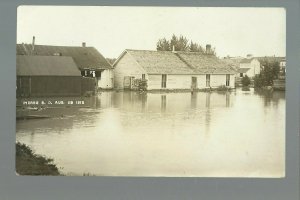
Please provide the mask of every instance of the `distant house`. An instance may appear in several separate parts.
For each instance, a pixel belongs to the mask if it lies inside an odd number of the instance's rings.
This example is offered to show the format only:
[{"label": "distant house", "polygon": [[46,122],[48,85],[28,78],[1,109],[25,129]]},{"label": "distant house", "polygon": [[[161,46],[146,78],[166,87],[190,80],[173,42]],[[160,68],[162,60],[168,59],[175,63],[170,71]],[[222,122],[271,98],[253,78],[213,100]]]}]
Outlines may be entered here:
[{"label": "distant house", "polygon": [[227,63],[228,65],[232,67],[236,70],[240,69],[239,68],[239,67],[241,60],[245,59],[242,57],[237,56],[239,57],[232,57],[226,56],[228,57],[225,57],[221,60]]},{"label": "distant house", "polygon": [[284,58],[282,58],[279,63],[280,67],[280,72],[283,74],[287,73],[286,72],[286,59]]},{"label": "distant house", "polygon": [[253,78],[255,75],[260,74],[261,68],[259,60],[255,58],[250,54],[249,55],[248,53],[247,58],[243,59],[240,61],[239,68],[237,70],[237,76],[240,77],[244,77],[246,75],[251,78]]},{"label": "distant house", "polygon": [[134,79],[142,79],[147,80],[148,86],[147,90],[166,89],[193,89],[216,88],[221,86],[225,86],[229,88],[234,88],[234,79],[235,71],[224,62],[223,62],[214,55],[195,52],[182,52],[160,51],[138,50],[132,50],[126,49],[114,63],[114,81],[115,88],[122,89],[131,89],[132,84]]},{"label": "distant house", "polygon": [[[82,80],[83,78],[75,63],[71,57],[59,56],[39,56],[21,55],[17,55],[16,65],[17,73],[17,78],[16,82],[17,90],[17,97],[25,97],[48,96],[79,96],[90,89],[82,87]],[[94,81],[90,85],[94,86]]]},{"label": "distant house", "polygon": [[87,47],[85,43],[82,44],[82,46],[60,46],[38,45],[34,44],[34,37],[32,44],[17,44],[17,55],[45,56],[53,56],[60,57],[62,56],[71,57],[74,61],[77,67],[80,71],[83,77],[94,77],[97,81],[97,87],[99,88],[108,89],[113,88],[113,71],[112,67],[104,57],[93,47]]}]

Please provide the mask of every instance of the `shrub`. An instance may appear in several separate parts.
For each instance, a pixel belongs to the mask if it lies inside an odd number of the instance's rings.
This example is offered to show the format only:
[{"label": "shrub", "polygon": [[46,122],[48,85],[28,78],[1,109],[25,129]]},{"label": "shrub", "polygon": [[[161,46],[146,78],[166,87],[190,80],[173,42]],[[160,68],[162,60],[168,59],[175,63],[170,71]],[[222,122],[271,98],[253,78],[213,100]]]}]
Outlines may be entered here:
[{"label": "shrub", "polygon": [[257,74],[259,75],[255,75],[254,80],[254,86],[255,88],[259,88],[263,87],[263,79],[261,74]]},{"label": "shrub", "polygon": [[245,87],[249,86],[250,84],[250,79],[247,75],[243,77],[241,83],[242,81],[242,85]]},{"label": "shrub", "polygon": [[280,68],[279,66],[279,62],[270,60],[266,58],[260,61],[262,66],[264,66],[261,68],[261,72],[260,74],[255,76],[254,79],[254,87],[259,88],[270,86],[274,85],[273,84],[273,80],[277,79],[279,75]]},{"label": "shrub", "polygon": [[224,85],[222,85],[218,87],[217,90],[218,91],[228,91],[229,89]]},{"label": "shrub", "polygon": [[146,91],[147,89],[147,80],[141,79],[139,81],[139,86],[138,87],[140,91]]},{"label": "shrub", "polygon": [[56,165],[52,163],[54,159],[47,158],[43,156],[35,154],[27,145],[23,144],[19,143],[16,143],[16,172],[21,175],[61,175]]}]

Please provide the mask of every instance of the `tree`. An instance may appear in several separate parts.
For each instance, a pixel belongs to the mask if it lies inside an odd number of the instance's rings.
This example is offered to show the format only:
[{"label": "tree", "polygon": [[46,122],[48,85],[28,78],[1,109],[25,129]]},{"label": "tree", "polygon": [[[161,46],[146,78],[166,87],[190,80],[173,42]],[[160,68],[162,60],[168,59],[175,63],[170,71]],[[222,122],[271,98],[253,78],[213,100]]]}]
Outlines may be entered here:
[{"label": "tree", "polygon": [[189,48],[188,40],[187,38],[182,36],[181,34],[180,37],[177,37],[177,36],[173,34],[171,39],[170,40],[169,45],[170,43],[170,50],[173,50],[173,46],[175,51],[187,51]]},{"label": "tree", "polygon": [[200,52],[204,53],[204,51],[202,47],[198,44],[193,42],[192,40],[190,43],[190,44],[189,48],[190,52]]},{"label": "tree", "polygon": [[[179,37],[174,34],[173,34],[170,40],[168,40],[165,38],[163,38],[159,39],[156,45],[157,47],[155,48],[159,51],[172,51],[174,46],[174,50],[177,51],[183,51],[198,52],[205,53],[204,48],[201,47],[201,45],[191,41],[191,42],[185,37],[181,35]],[[216,55],[214,50],[212,49],[210,53],[211,54]]]},{"label": "tree", "polygon": [[246,74],[242,79],[241,81],[243,86],[246,87],[250,85],[250,79]]},{"label": "tree", "polygon": [[184,37],[181,35],[178,40],[177,43],[176,47],[175,45],[175,50],[179,49],[177,50],[179,51],[188,51],[189,49],[188,39],[185,37]]},{"label": "tree", "polygon": [[157,50],[160,51],[170,51],[171,49],[171,47],[169,41],[166,40],[166,38],[161,38],[163,39],[159,39],[157,43]]},{"label": "tree", "polygon": [[272,86],[273,84],[273,80],[277,79],[279,75],[280,69],[279,62],[271,60],[266,58],[266,59],[259,60],[262,66],[261,72],[260,74],[255,76],[254,79],[254,86],[257,87]]},{"label": "tree", "polygon": [[254,87],[256,88],[260,88],[264,86],[265,86],[264,79],[262,74],[257,74],[256,76],[255,74],[254,81]]}]

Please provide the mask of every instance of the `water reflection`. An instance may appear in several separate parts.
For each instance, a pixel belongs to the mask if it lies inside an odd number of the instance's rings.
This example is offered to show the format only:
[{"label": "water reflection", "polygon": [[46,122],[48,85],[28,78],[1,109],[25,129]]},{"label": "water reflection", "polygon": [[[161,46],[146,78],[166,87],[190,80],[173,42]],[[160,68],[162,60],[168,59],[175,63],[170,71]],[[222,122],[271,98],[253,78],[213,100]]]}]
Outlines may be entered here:
[{"label": "water reflection", "polygon": [[285,100],[285,93],[283,92],[269,92],[259,91],[255,91],[255,94],[258,95],[263,99],[264,99],[264,106],[266,107],[273,106],[277,107],[279,103],[281,100]]},{"label": "water reflection", "polygon": [[208,136],[210,130],[211,114],[210,107],[211,97],[211,93],[207,93],[206,95],[206,99],[205,103],[206,107],[205,114],[205,135]]},{"label": "water reflection", "polygon": [[[234,92],[217,92],[207,93],[203,92],[185,93],[149,93],[127,92],[103,92],[95,97],[88,98],[84,107],[65,107],[46,109],[40,112],[51,115],[50,119],[30,120],[17,120],[17,140],[28,144],[37,152],[51,157],[68,173],[83,175],[84,171],[97,175],[150,175],[185,176],[189,175],[204,176],[215,176],[245,174],[250,173],[251,175],[264,174],[268,175],[273,174],[281,175],[284,168],[284,141],[285,119],[285,95],[282,91],[269,94],[259,92],[238,90]],[[75,155],[80,155],[80,160]]]},{"label": "water reflection", "polygon": [[197,92],[193,92],[191,95],[191,109],[195,109],[197,106],[197,97],[198,93]]},{"label": "water reflection", "polygon": [[230,107],[230,93],[227,92],[225,95],[226,97],[226,107]]},{"label": "water reflection", "polygon": [[166,99],[166,95],[161,95],[161,112],[165,112],[166,111],[167,103]]}]

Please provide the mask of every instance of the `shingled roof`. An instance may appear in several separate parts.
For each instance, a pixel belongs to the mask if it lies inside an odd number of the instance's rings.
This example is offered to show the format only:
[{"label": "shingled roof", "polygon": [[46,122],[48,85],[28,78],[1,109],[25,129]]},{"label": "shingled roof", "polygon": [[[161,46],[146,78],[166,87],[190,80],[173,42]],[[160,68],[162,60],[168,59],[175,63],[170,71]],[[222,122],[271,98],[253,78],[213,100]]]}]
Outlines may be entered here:
[{"label": "shingled roof", "polygon": [[222,61],[215,56],[196,52],[181,52],[161,51],[139,50],[130,50],[126,49],[121,55],[114,64],[114,66],[118,63],[121,58],[127,53],[131,55],[140,66],[149,74],[234,74],[236,73],[234,69],[228,65],[228,63]]},{"label": "shingled roof", "polygon": [[251,69],[249,68],[239,68],[238,71],[238,73],[245,73]]},{"label": "shingled roof", "polygon": [[75,47],[71,46],[60,46],[38,45],[34,45],[34,49],[31,44],[17,44],[17,55],[28,55],[51,56],[67,56],[72,57],[78,68],[82,70],[83,69],[111,69],[112,67],[104,57],[93,47],[83,47],[79,46]]},{"label": "shingled roof", "polygon": [[234,69],[233,68],[229,66],[229,64],[216,57],[217,56],[209,54],[205,54],[198,52],[177,52],[176,54],[188,65],[193,69],[195,73],[204,74],[234,74],[236,73]]},{"label": "shingled roof", "polygon": [[221,60],[226,63],[230,66],[234,68],[235,70],[239,69],[240,61],[241,63],[242,58],[235,58],[237,59],[233,58],[235,59],[229,58],[225,58]]},{"label": "shingled roof", "polygon": [[71,57],[59,56],[35,56],[21,55],[17,55],[16,66],[17,64],[17,76],[81,76],[81,74],[72,58]]},{"label": "shingled roof", "polygon": [[251,63],[253,59],[254,60],[256,58],[249,58],[251,59],[245,58],[241,60],[240,63]]},{"label": "shingled roof", "polygon": [[190,67],[183,62],[181,60],[177,55],[169,51],[161,51],[139,50],[126,50],[126,53],[130,54],[143,69],[149,74],[193,74],[194,72]]}]

